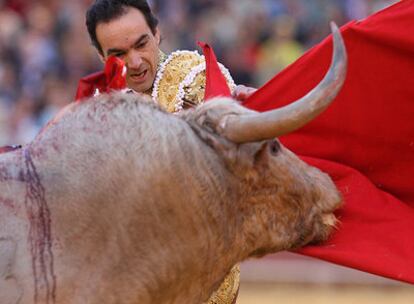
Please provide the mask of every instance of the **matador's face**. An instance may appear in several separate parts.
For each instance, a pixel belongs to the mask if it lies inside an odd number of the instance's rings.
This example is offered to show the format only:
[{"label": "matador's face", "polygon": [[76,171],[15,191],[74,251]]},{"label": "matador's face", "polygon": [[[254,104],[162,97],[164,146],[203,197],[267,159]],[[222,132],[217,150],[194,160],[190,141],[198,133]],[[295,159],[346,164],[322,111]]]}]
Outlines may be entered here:
[{"label": "matador's face", "polygon": [[128,87],[138,92],[144,92],[151,89],[156,75],[159,58],[159,50],[160,36],[158,28],[154,34],[147,23],[143,14],[138,9],[132,8],[127,8],[124,14],[117,18],[106,23],[99,23],[96,28],[96,35],[103,51],[101,58],[104,62],[110,55],[118,57],[125,61],[127,69],[127,81]]}]

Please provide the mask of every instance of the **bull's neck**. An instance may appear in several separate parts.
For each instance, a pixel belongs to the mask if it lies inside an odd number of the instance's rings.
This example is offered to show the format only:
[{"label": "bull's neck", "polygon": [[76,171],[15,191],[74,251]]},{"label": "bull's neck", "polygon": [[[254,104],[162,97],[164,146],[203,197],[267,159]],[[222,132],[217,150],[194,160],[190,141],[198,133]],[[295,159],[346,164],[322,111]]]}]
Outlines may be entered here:
[{"label": "bull's neck", "polygon": [[[183,151],[182,159],[177,160],[182,166],[176,169],[177,175],[188,176],[182,180],[171,181],[171,193],[165,197],[176,197],[167,203],[165,207],[180,204],[179,210],[184,213],[181,220],[171,221],[172,229],[185,238],[192,247],[186,247],[184,243],[173,243],[174,238],[170,238],[170,258],[176,258],[176,262],[168,264],[176,269],[166,269],[162,272],[178,275],[182,281],[187,280],[186,290],[179,293],[191,293],[192,289],[197,291],[197,295],[202,290],[221,282],[226,274],[241,257],[234,245],[237,240],[238,224],[235,198],[237,200],[236,188],[229,185],[232,179],[222,163],[220,158],[215,152],[204,146],[190,150]],[[189,265],[183,269],[175,266],[180,265]],[[197,147],[195,143],[183,146]],[[164,218],[165,224],[169,224],[169,218]],[[161,303],[160,299],[156,299],[156,303]],[[176,188],[178,195],[173,195]],[[213,290],[205,290],[207,294]],[[157,264],[158,257],[153,261]],[[193,278],[200,278],[199,282]]]}]

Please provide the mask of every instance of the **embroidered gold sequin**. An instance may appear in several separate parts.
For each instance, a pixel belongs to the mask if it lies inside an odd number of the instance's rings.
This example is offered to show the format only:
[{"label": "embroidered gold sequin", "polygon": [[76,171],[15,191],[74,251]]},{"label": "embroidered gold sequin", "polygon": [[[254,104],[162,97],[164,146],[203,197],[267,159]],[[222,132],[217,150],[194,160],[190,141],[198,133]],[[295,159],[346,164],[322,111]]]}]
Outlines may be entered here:
[{"label": "embroidered gold sequin", "polygon": [[[160,64],[153,87],[152,96],[155,102],[156,102],[169,112],[175,112],[187,107],[199,104],[204,100],[205,85],[206,81],[205,62],[204,56],[202,56],[195,51],[176,51],[169,55],[167,59]],[[231,91],[235,89],[235,84],[228,71],[223,65],[219,64],[220,68],[225,76]]]},{"label": "embroidered gold sequin", "polygon": [[185,108],[186,104],[185,103],[189,101],[194,104],[199,104],[203,102],[205,90],[206,76],[206,75],[205,71],[201,71],[203,72],[198,73],[191,85],[185,86],[183,87],[184,92],[183,102],[184,101],[183,107]]},{"label": "embroidered gold sequin", "polygon": [[[203,61],[203,57],[195,52],[176,52],[166,65],[159,80],[158,86],[154,86],[154,88],[157,92],[156,101],[169,112],[176,112],[176,98],[180,84],[190,72],[193,67],[199,65]],[[154,98],[154,91],[153,96]]]},{"label": "embroidered gold sequin", "polygon": [[210,298],[206,304],[231,304],[235,302],[237,296],[240,283],[240,269],[239,265],[235,265],[231,270],[217,291],[212,294]]}]

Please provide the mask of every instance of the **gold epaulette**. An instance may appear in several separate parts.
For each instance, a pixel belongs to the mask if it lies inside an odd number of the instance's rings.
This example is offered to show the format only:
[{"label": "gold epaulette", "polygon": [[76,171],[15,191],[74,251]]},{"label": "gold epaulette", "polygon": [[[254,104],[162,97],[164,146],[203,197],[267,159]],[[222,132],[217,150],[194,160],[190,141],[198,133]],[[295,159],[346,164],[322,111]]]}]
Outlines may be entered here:
[{"label": "gold epaulette", "polygon": [[[204,56],[200,55],[197,51],[177,51],[170,54],[166,60],[160,64],[156,77],[152,93],[152,99],[169,112],[176,112],[184,108],[191,107],[203,102],[206,82],[205,61]],[[226,79],[231,91],[235,88],[234,82],[228,70],[220,63],[219,66]]]}]

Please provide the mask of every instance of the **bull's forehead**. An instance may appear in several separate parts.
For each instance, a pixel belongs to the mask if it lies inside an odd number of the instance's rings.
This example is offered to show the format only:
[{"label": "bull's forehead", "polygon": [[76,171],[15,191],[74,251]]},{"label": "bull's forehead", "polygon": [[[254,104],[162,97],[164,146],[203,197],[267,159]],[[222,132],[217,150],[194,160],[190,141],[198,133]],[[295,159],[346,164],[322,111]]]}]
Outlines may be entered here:
[{"label": "bull's forehead", "polygon": [[211,129],[220,134],[227,117],[232,116],[241,116],[250,114],[256,112],[246,108],[241,105],[235,100],[231,98],[225,97],[216,97],[207,101],[193,110],[182,114],[185,119],[196,122],[199,126],[203,127],[207,127]]},{"label": "bull's forehead", "polygon": [[245,114],[255,112],[246,108],[239,104],[239,102],[232,98],[226,97],[216,97],[206,101],[206,102],[197,108],[197,112],[202,112],[216,110],[214,111],[219,111],[225,113],[230,113]]}]

